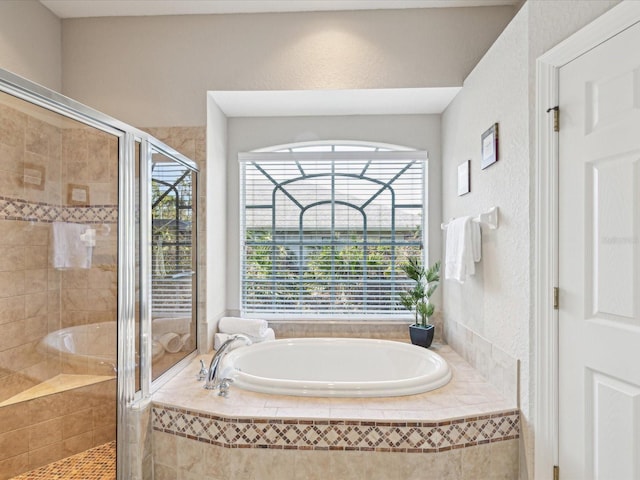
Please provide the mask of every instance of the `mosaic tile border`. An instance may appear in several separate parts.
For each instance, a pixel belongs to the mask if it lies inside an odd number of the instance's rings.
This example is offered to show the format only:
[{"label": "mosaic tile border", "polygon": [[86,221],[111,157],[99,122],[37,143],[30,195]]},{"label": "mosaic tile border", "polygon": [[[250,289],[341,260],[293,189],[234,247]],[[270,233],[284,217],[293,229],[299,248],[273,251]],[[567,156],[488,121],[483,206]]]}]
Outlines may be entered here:
[{"label": "mosaic tile border", "polygon": [[229,418],[162,405],[154,405],[152,411],[152,425],[155,430],[227,448],[257,448],[300,450],[363,451],[415,453],[432,453],[519,438],[519,413],[517,409],[492,414],[435,422],[393,422],[342,420],[313,420],[254,418]]},{"label": "mosaic tile border", "polygon": [[59,206],[36,202],[30,202],[23,200],[4,197],[0,197],[0,220],[36,221],[50,223],[56,221],[67,222],[90,223],[117,223],[118,215],[118,207],[113,205],[73,206]]}]

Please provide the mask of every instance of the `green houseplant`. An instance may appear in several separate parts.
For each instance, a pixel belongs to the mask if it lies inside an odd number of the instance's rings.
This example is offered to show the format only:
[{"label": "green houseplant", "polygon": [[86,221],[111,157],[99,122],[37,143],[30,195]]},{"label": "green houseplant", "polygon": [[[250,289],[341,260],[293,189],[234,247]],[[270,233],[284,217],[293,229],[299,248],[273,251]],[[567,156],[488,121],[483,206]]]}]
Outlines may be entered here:
[{"label": "green houseplant", "polygon": [[419,345],[428,348],[432,343],[434,331],[434,327],[430,322],[430,318],[433,314],[435,310],[435,305],[429,300],[439,285],[440,277],[440,261],[435,262],[431,267],[425,268],[418,257],[409,257],[405,263],[401,265],[402,271],[406,274],[408,278],[414,281],[414,286],[407,291],[400,294],[400,299],[403,306],[414,313],[415,317],[415,323],[410,326],[410,336],[413,344]]}]

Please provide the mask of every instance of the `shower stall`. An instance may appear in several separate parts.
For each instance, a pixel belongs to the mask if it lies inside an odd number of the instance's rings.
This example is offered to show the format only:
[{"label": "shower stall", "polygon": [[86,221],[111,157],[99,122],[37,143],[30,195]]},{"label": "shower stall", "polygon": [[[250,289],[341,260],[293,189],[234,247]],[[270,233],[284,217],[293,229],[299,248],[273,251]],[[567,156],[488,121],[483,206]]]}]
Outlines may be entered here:
[{"label": "shower stall", "polygon": [[196,354],[196,198],[198,170],[194,162],[146,133],[0,69],[0,480],[16,477],[34,469],[53,468],[57,475],[65,471],[65,459],[83,459],[70,468],[78,470],[94,457],[98,463],[89,469],[111,469],[114,478],[137,478],[141,460],[135,423],[140,418],[134,414],[160,381]]}]

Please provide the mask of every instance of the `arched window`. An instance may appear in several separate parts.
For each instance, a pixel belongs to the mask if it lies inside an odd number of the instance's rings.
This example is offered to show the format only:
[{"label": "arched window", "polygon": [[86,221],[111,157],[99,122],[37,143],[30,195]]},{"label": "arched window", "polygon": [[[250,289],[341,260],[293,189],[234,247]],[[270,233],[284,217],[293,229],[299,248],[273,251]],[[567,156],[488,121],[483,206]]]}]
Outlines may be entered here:
[{"label": "arched window", "polygon": [[400,304],[398,294],[404,290],[407,280],[399,269],[399,264],[409,255],[423,255],[426,152],[382,144],[346,142],[327,142],[277,146],[270,149],[240,154],[241,172],[242,309],[245,314],[268,314],[322,317],[342,315],[373,316],[408,314]]}]

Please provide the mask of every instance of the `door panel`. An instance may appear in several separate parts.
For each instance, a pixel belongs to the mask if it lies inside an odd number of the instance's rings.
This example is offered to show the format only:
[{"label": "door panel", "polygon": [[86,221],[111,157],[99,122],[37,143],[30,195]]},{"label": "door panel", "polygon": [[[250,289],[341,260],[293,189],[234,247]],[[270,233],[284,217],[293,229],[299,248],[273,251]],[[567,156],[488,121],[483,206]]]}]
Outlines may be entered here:
[{"label": "door panel", "polygon": [[559,459],[562,480],[631,480],[640,478],[640,321],[637,304],[640,293],[640,266],[637,252],[639,240],[640,122],[640,48],[640,26],[635,25],[560,69],[560,107],[561,115],[559,177],[559,278],[561,294],[559,316]]},{"label": "door panel", "polygon": [[640,389],[636,386],[599,372],[588,371],[587,384],[590,395],[587,399],[588,411],[586,428],[589,433],[586,438],[592,438],[593,442],[587,446],[588,456],[592,461],[587,462],[589,478],[634,479],[640,471],[640,459],[637,448],[637,436],[640,429]]}]

